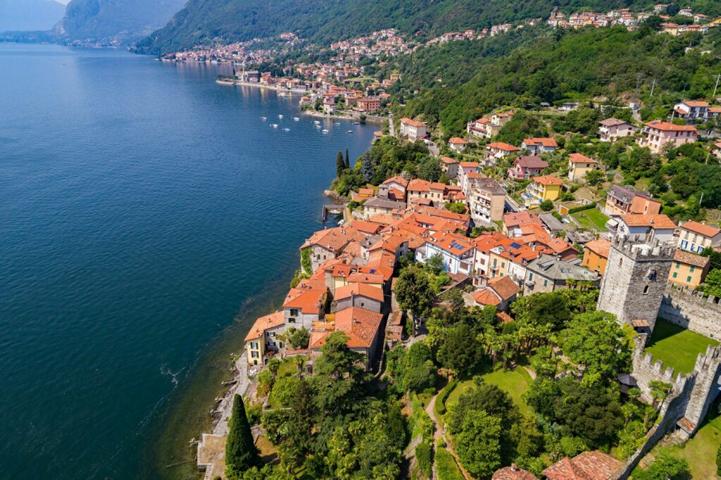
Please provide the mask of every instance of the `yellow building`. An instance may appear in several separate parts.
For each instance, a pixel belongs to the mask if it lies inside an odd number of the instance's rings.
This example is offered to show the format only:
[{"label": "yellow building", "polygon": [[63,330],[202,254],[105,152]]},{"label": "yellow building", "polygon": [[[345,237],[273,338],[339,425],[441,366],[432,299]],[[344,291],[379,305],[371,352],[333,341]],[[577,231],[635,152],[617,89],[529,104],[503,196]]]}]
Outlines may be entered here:
[{"label": "yellow building", "polygon": [[692,288],[696,288],[703,282],[710,267],[710,258],[698,255],[678,249],[675,254],[672,266],[669,275],[669,281],[677,285]]},{"label": "yellow building", "polygon": [[585,244],[584,249],[584,257],[581,265],[587,269],[603,275],[605,271],[610,249],[610,241],[603,239],[597,239]]},{"label": "yellow building", "polygon": [[248,364],[252,366],[257,365],[263,365],[265,356],[268,350],[277,351],[283,348],[283,342],[279,340],[276,336],[284,330],[285,326],[284,314],[282,310],[271,314],[260,317],[256,320],[245,338],[245,344]]},{"label": "yellow building", "polygon": [[571,182],[578,182],[585,178],[586,174],[597,167],[597,161],[579,153],[573,153],[569,155],[569,170],[568,177]]},{"label": "yellow building", "polygon": [[554,201],[560,198],[563,182],[560,178],[548,175],[544,176],[533,177],[532,181],[528,186],[523,196],[527,205],[537,205],[547,200]]}]

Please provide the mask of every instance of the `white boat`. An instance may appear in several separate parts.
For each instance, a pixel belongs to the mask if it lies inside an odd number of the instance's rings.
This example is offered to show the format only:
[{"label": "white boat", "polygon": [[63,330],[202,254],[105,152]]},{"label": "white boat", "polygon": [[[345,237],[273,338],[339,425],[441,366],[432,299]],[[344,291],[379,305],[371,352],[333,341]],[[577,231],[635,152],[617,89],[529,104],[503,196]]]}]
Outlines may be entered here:
[{"label": "white boat", "polygon": [[342,124],[340,122],[336,122],[335,124],[336,126],[340,126]]},{"label": "white boat", "polygon": [[278,124],[274,123],[270,125],[272,126],[270,127],[274,128],[278,128]]},{"label": "white boat", "polygon": [[278,118],[281,119],[283,119],[284,118],[282,114],[278,114]]},{"label": "white boat", "polygon": [[330,132],[326,129],[323,129],[322,132],[323,134],[327,134]]},{"label": "white boat", "polygon": [[353,133],[353,130],[347,130],[347,133]]},{"label": "white boat", "polygon": [[314,123],[316,125],[320,125],[320,121],[319,120],[315,120]]},{"label": "white boat", "polygon": [[290,131],[290,128],[284,128],[283,131],[288,132]]},{"label": "white boat", "polygon": [[315,127],[317,129],[321,129],[321,126],[318,124],[316,124]]},{"label": "white boat", "polygon": [[297,122],[301,120],[300,119],[299,117],[293,117],[293,121]]},{"label": "white boat", "polygon": [[266,120],[267,122],[267,117],[263,116],[259,117],[261,118],[261,120],[265,122]]}]

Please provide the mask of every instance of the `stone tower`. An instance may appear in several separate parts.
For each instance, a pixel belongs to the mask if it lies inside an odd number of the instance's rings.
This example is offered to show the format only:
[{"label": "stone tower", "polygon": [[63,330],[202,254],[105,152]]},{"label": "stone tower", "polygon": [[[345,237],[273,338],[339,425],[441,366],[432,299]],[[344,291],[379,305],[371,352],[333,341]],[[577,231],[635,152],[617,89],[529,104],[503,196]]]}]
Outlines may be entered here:
[{"label": "stone tower", "polygon": [[651,238],[632,241],[621,235],[617,235],[612,241],[606,268],[601,285],[597,309],[615,314],[620,322],[631,324],[636,321],[636,328],[647,326],[649,332],[653,331],[665,289],[674,254],[674,247]]},{"label": "stone tower", "polygon": [[684,417],[685,422],[679,422],[684,430],[688,429],[686,433],[690,435],[694,433],[701,424],[714,400],[718,397],[721,392],[721,346],[710,347],[707,348],[706,354],[698,355],[693,373],[694,379],[693,388],[689,398]]}]

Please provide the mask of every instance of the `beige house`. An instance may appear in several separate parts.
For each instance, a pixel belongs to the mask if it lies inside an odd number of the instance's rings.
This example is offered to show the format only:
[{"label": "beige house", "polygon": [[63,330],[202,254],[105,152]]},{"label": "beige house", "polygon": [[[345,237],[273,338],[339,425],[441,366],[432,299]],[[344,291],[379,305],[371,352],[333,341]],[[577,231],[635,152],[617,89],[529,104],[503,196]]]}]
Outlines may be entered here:
[{"label": "beige house", "polygon": [[609,118],[600,122],[599,133],[600,140],[606,142],[612,142],[618,139],[632,135],[635,133],[635,128],[629,123],[625,121],[613,118]]},{"label": "beige house", "polygon": [[260,317],[256,320],[245,338],[245,344],[248,364],[253,366],[256,365],[263,365],[265,356],[268,351],[279,351],[284,347],[283,342],[276,337],[285,330],[285,319],[282,311],[278,311],[271,314]]},{"label": "beige house", "polygon": [[414,142],[426,138],[427,134],[427,127],[425,123],[405,117],[401,119],[400,126],[400,135]]},{"label": "beige house", "polygon": [[597,168],[598,162],[595,160],[579,153],[573,153],[569,155],[569,170],[568,177],[571,182],[578,182],[583,180],[588,172]]},{"label": "beige house", "polygon": [[501,221],[503,217],[505,202],[505,190],[498,182],[490,178],[481,177],[469,181],[469,194],[467,199],[471,217],[475,225],[480,226],[486,226],[496,221]]},{"label": "beige house", "polygon": [[642,146],[647,147],[654,153],[661,153],[666,147],[678,147],[685,144],[696,142],[698,138],[698,133],[696,127],[691,125],[677,125],[669,122],[659,121],[653,121],[646,124],[643,130],[643,135],[638,143]]},{"label": "beige house", "polygon": [[693,221],[687,221],[681,225],[679,230],[678,247],[683,250],[694,253],[700,253],[707,248],[717,248],[721,247],[721,230],[717,227]]}]

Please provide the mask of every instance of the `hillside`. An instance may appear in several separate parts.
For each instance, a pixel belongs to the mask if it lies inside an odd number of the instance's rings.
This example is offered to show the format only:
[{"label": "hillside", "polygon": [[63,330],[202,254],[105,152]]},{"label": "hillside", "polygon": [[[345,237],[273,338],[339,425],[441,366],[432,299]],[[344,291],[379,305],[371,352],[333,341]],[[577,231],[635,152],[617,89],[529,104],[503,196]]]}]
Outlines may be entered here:
[{"label": "hillside", "polygon": [[35,31],[50,30],[56,23],[62,19],[65,10],[65,6],[53,0],[0,0],[0,32],[9,31]]},{"label": "hillside", "polygon": [[73,0],[68,4],[66,14],[58,30],[59,35],[67,40],[89,43],[99,43],[118,44],[129,43],[145,36],[164,25],[184,4],[184,0]]},{"label": "hillside", "polygon": [[490,25],[530,18],[547,17],[555,6],[570,12],[589,7],[599,11],[625,7],[647,7],[654,2],[646,0],[531,0],[520,2],[510,2],[505,0],[364,0],[277,0],[270,2],[264,0],[190,0],[186,6],[163,28],[138,44],[140,52],[156,54],[186,49],[198,44],[206,44],[216,41],[230,42],[268,36],[290,31],[316,42],[324,43],[365,34],[381,29],[393,27],[405,33],[429,35],[469,28],[482,28]]},{"label": "hillside", "polygon": [[[659,35],[647,28],[628,33],[624,28],[582,30],[561,32],[542,28],[515,35],[515,41],[507,42],[500,38],[471,42],[458,42],[420,51],[399,61],[402,80],[395,90],[397,95],[410,97],[413,91],[423,92],[409,101],[402,113],[414,117],[421,117],[433,124],[440,124],[445,135],[459,134],[464,130],[466,122],[503,105],[534,108],[543,102],[556,103],[566,100],[588,100],[597,96],[605,96],[611,99],[631,95],[643,100],[646,107],[644,114],[650,115],[654,108],[666,112],[672,103],[683,98],[709,98],[713,91],[716,74],[721,66],[721,33],[714,31],[705,36],[694,36],[687,38]],[[519,46],[507,54],[508,42]],[[650,88],[655,79],[655,96],[650,98]]]}]

